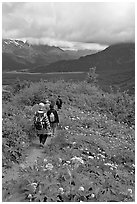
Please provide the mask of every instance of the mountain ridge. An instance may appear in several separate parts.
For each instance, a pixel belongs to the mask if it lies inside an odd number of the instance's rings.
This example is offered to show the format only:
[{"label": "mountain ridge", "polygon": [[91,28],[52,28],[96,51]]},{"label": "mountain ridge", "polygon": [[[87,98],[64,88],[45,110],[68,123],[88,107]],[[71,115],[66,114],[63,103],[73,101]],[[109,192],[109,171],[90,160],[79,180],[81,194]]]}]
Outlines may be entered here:
[{"label": "mountain ridge", "polygon": [[[86,54],[87,52],[89,53],[93,53],[97,51],[87,50],[79,52],[69,51],[65,51],[59,47],[46,45],[42,44],[37,45],[35,44],[29,44],[26,40],[26,42],[19,40],[3,39],[2,42],[2,52],[3,56],[2,57],[3,61],[2,66],[3,71],[13,71],[16,67],[16,71],[24,70],[29,68],[30,69],[44,65],[45,66],[49,65],[51,63],[62,60],[66,59],[68,60],[73,59],[77,59],[81,56]],[[18,66],[17,68],[17,64],[18,62]],[[21,61],[18,60],[20,59]]]}]

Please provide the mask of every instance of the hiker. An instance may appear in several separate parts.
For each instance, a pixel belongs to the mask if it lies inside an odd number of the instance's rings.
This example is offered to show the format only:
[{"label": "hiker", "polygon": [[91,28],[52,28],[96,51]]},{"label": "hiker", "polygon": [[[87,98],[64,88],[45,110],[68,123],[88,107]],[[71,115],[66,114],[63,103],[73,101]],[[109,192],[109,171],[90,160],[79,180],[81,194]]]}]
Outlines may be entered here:
[{"label": "hiker", "polygon": [[49,120],[52,132],[53,135],[55,135],[57,126],[59,125],[59,119],[57,111],[54,109],[54,105],[52,104],[50,104],[50,109],[47,113],[48,118]]},{"label": "hiker", "polygon": [[47,99],[45,102],[45,108],[46,114],[49,109],[50,111],[50,101]]},{"label": "hiker", "polygon": [[39,137],[40,145],[42,147],[44,147],[45,142],[48,136],[50,136],[51,132],[51,130],[49,120],[46,113],[44,109],[45,109],[45,107],[44,103],[40,103],[39,105],[39,109],[36,113],[35,111],[34,121],[34,125],[37,132],[37,136]]},{"label": "hiker", "polygon": [[58,97],[56,101],[56,103],[58,110],[61,109],[62,105],[62,100],[59,94]]}]

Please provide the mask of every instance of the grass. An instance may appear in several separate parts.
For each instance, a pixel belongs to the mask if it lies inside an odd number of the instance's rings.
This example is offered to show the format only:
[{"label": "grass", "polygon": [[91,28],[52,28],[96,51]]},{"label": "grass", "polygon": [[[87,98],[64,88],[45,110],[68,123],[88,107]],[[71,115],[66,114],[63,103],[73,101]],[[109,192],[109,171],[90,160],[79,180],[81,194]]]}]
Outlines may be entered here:
[{"label": "grass", "polygon": [[86,73],[71,73],[73,74],[69,73],[70,74],[66,73],[62,73],[56,74],[58,73],[52,73],[48,74],[44,73],[39,74],[37,73],[32,74],[34,73],[29,74],[25,73],[2,73],[2,81],[3,85],[10,85],[14,83],[17,78],[21,80],[21,81],[26,80],[34,82],[38,82],[40,79],[53,81],[62,80],[68,81],[69,80],[77,81],[81,81],[85,79],[86,75]]},{"label": "grass", "polygon": [[[5,101],[3,104],[3,168],[7,168],[12,161],[19,162],[18,151],[21,159],[24,149],[21,142],[22,141],[29,145],[29,139],[34,137],[32,124],[33,113],[30,108],[36,103],[43,101],[47,98],[54,100],[59,93],[63,100],[63,107],[59,114],[60,118],[60,126],[57,137],[52,139],[52,142],[45,149],[45,153],[43,157],[37,160],[33,168],[26,167],[25,169],[21,169],[21,177],[16,181],[11,181],[7,184],[3,184],[3,188],[12,195],[16,192],[23,197],[21,201],[45,202],[74,202],[78,201],[95,202],[110,202],[114,201],[121,202],[130,202],[135,200],[135,143],[134,120],[134,97],[130,96],[126,93],[107,93],[103,91],[98,87],[85,82],[66,82],[62,80],[55,82],[46,82],[41,80],[41,82],[31,83],[17,91],[16,87],[11,88],[12,94],[9,102]],[[14,153],[14,161],[12,156]],[[9,199],[7,194],[6,199]]]}]

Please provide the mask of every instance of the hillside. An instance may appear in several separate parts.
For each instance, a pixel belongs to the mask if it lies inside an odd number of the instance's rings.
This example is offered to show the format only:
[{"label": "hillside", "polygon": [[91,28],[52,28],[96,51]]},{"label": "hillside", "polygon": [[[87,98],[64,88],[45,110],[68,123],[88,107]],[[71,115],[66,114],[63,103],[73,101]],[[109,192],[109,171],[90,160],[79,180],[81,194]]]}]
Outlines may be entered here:
[{"label": "hillside", "polygon": [[134,68],[133,66],[135,62],[135,44],[127,43],[122,43],[124,44],[119,44],[110,46],[104,50],[94,54],[83,57],[81,57],[77,60],[65,60],[50,64],[49,66],[43,67],[42,67],[38,69],[44,72],[49,72],[49,70],[52,70],[52,72],[57,71],[89,71],[90,66],[91,67],[95,67],[95,65],[97,69],[97,73],[103,73],[107,72],[107,71],[111,73],[116,72],[120,69],[120,71],[131,70],[135,69]]},{"label": "hillside", "polygon": [[[134,113],[135,101],[134,96],[130,96],[125,93],[106,93],[97,87],[93,85],[83,82],[74,83],[70,82],[59,81],[55,83],[40,81],[39,83],[23,84],[16,84],[12,87],[5,87],[11,91],[11,96],[3,98],[2,119],[2,157],[3,161],[2,165],[2,198],[3,202],[135,202],[135,111]],[[37,137],[33,127],[34,106],[41,101],[45,101],[45,99],[55,99],[59,93],[63,100],[63,108],[59,111],[60,123],[56,136],[52,138],[48,138],[44,148],[40,149]]]},{"label": "hillside", "polygon": [[2,42],[2,67],[3,71],[14,71],[12,70],[21,71],[19,70],[27,71],[31,71],[32,68],[37,69],[38,73],[39,71],[39,66],[46,66],[50,64],[51,63],[61,60],[76,59],[84,55],[86,55],[86,53],[90,53],[90,55],[93,51],[95,53],[96,51],[89,50],[81,51],[65,51],[58,47],[45,45],[40,44],[38,45],[29,44],[28,42],[25,42],[18,40],[3,39]]},{"label": "hillside", "polygon": [[68,55],[64,53],[64,51],[57,47],[45,45],[31,45],[26,42],[21,41],[17,40],[3,40],[2,43],[2,47],[3,59],[2,57],[3,62],[2,65],[3,71],[9,70],[9,71],[13,70],[17,70],[17,71],[22,69],[31,69],[32,67],[36,67],[40,65],[48,65],[49,63],[64,59],[69,59],[69,57]]},{"label": "hillside", "polygon": [[[129,43],[125,43],[121,44],[113,45],[98,53],[79,58],[78,60],[65,60],[50,64],[51,65],[45,66],[40,66],[38,70],[41,72],[68,72],[73,71],[71,72],[84,71],[89,71],[89,68],[96,67],[96,73],[98,74],[98,78],[100,85],[105,85],[106,83],[106,86],[111,85],[115,85],[119,87],[121,87],[126,90],[127,89],[132,87],[132,90],[135,85],[135,44]],[[35,68],[35,73],[37,70],[37,68],[36,70]]]}]

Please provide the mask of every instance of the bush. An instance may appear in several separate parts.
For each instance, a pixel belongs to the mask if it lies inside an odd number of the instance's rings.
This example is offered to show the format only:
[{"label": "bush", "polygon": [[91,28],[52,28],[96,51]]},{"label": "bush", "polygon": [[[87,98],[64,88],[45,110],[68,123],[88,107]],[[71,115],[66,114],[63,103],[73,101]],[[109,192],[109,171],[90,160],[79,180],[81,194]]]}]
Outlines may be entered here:
[{"label": "bush", "polygon": [[2,144],[3,152],[3,166],[7,167],[9,166],[10,167],[13,161],[14,163],[19,162],[21,157],[23,156],[23,153],[25,149],[25,147],[27,147],[29,143],[29,141],[33,135],[32,128],[32,122],[30,118],[28,118],[26,114],[20,109],[17,108],[19,107],[12,105],[10,102],[6,104],[3,104],[3,107],[2,112],[3,110],[2,117],[2,130],[3,146]]}]

